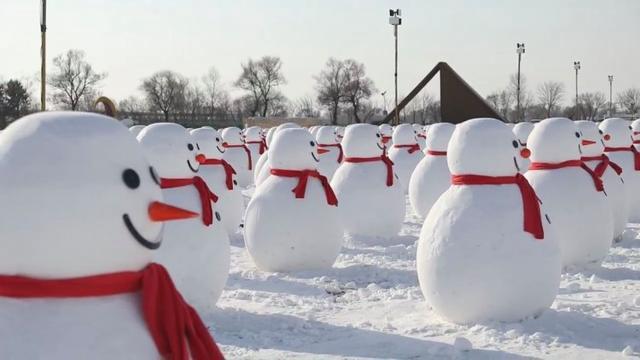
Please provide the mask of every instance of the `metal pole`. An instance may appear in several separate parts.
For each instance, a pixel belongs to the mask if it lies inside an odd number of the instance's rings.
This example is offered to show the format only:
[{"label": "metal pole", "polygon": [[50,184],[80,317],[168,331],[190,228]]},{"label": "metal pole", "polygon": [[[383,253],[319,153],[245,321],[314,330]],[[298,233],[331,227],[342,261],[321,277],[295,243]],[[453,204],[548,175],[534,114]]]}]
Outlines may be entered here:
[{"label": "metal pole", "polygon": [[395,65],[394,78],[395,86],[394,84],[395,90],[395,125],[398,125],[400,121],[399,122],[398,100],[398,26],[394,25],[395,50]]},{"label": "metal pole", "polygon": [[41,92],[41,111],[46,111],[46,0],[42,0],[41,29]]},{"label": "metal pole", "polygon": [[520,80],[521,58],[521,54],[522,53],[518,52],[518,63],[517,84],[517,116],[516,120],[517,122],[523,120],[521,119],[520,104]]},{"label": "metal pole", "polygon": [[575,68],[576,76],[576,82],[575,86],[576,96],[576,117],[579,117],[578,110],[579,112],[579,105],[578,86],[578,67]]},{"label": "metal pole", "polygon": [[613,116],[612,109],[612,88],[613,76],[610,75],[609,77],[610,89],[610,96],[609,113],[609,117],[611,117]]}]

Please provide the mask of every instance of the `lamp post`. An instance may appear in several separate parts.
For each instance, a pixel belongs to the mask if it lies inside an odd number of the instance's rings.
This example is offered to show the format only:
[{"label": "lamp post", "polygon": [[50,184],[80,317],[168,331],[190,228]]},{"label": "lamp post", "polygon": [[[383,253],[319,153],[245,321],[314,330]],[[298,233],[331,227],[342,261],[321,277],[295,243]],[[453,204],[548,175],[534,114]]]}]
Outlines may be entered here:
[{"label": "lamp post", "polygon": [[395,125],[399,124],[398,99],[398,36],[398,26],[402,24],[401,14],[401,10],[399,9],[394,10],[390,8],[389,13],[389,24],[394,27],[395,51],[395,64],[394,77],[395,99],[395,108],[394,123]]},{"label": "lamp post", "polygon": [[579,101],[578,82],[578,73],[581,68],[581,64],[580,61],[574,61],[575,77],[575,89],[576,93],[575,97],[576,107],[576,116],[578,116],[579,106]]},{"label": "lamp post", "polygon": [[613,116],[612,109],[612,87],[613,79],[614,79],[613,75],[608,75],[608,79],[610,86],[610,92],[609,111],[609,117],[611,117]]},{"label": "lamp post", "polygon": [[46,32],[47,28],[46,23],[46,0],[41,0],[40,19],[41,43],[41,107],[41,111],[46,111]]},{"label": "lamp post", "polygon": [[518,64],[517,81],[517,121],[522,121],[520,105],[520,94],[521,74],[521,58],[523,53],[524,55],[525,51],[525,44],[523,43],[517,43]]}]

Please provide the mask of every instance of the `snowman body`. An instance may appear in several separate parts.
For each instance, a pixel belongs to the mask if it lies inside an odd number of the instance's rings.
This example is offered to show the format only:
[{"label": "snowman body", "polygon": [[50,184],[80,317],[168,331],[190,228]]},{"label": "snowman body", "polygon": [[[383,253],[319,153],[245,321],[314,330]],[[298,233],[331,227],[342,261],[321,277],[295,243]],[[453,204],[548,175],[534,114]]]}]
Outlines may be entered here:
[{"label": "snowman body", "polygon": [[[402,124],[395,128],[393,136],[393,145],[388,149],[389,158],[393,161],[395,171],[403,188],[403,192],[407,192],[408,187],[411,176],[416,166],[424,156],[418,143],[418,138],[413,126],[409,124]],[[407,148],[406,146],[416,145],[416,148]]]}]

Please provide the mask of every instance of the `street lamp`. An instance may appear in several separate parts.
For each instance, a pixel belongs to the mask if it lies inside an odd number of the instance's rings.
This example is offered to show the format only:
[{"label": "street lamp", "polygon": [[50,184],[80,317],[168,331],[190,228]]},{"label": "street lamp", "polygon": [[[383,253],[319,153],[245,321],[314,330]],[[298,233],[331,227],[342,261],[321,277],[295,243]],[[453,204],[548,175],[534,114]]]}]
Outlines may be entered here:
[{"label": "street lamp", "polygon": [[400,9],[392,10],[394,9],[389,9],[389,24],[394,27],[395,51],[395,65],[394,76],[395,98],[395,118],[394,122],[396,125],[399,124],[398,101],[398,38],[398,27],[402,22],[401,13]]},{"label": "street lamp", "polygon": [[579,102],[578,83],[578,72],[581,68],[581,64],[580,61],[574,61],[575,76],[576,100],[575,98],[576,104],[576,116],[578,116]]},{"label": "street lamp", "polygon": [[46,107],[46,32],[47,28],[46,23],[46,0],[41,0],[40,17],[41,44],[41,107],[41,111],[45,111]]},{"label": "street lamp", "polygon": [[387,113],[386,104],[386,95],[387,91],[386,90],[382,92],[381,95],[383,98],[383,113],[386,117]]},{"label": "street lamp", "polygon": [[612,87],[613,79],[614,79],[613,75],[608,75],[608,79],[610,86],[610,96],[609,113],[609,117],[611,117],[613,116],[612,109]]},{"label": "street lamp", "polygon": [[521,68],[521,57],[525,52],[525,44],[523,43],[517,43],[518,64],[517,81],[517,113],[518,121],[522,120],[521,116],[520,103],[520,96]]}]

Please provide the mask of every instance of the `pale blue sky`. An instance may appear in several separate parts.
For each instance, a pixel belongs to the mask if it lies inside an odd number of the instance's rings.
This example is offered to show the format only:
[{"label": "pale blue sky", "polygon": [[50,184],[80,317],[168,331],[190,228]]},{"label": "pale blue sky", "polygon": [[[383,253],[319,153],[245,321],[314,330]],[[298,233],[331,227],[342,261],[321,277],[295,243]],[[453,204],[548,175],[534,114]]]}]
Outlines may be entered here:
[{"label": "pale blue sky", "polygon": [[[214,0],[49,0],[48,25],[48,59],[70,48],[84,49],[97,70],[109,72],[103,87],[103,94],[119,99],[138,92],[139,80],[157,70],[169,69],[178,71],[189,77],[200,77],[211,65],[216,67],[229,88],[240,71],[240,62],[265,55],[276,55],[282,58],[288,84],[281,89],[291,99],[314,95],[313,75],[318,73],[328,57],[354,58],[366,64],[368,72],[380,90],[393,90],[393,43],[392,28],[388,23],[388,8],[402,8],[403,24],[400,28],[400,93],[406,93],[440,60],[446,61],[483,95],[504,87],[510,74],[516,71],[515,42],[525,42],[527,51],[523,59],[523,70],[532,88],[547,80],[562,81],[568,89],[567,100],[574,96],[573,60],[581,60],[580,91],[608,91],[607,74],[615,75],[614,90],[640,85],[640,0],[439,0],[388,1],[382,0],[282,0],[276,1]],[[39,20],[37,0],[2,0],[0,7],[0,77],[34,77],[39,71]]]}]

